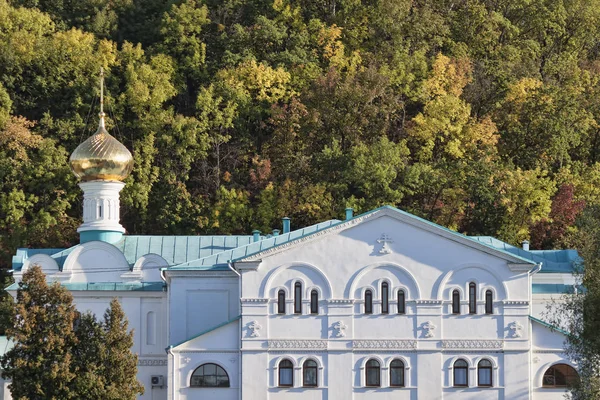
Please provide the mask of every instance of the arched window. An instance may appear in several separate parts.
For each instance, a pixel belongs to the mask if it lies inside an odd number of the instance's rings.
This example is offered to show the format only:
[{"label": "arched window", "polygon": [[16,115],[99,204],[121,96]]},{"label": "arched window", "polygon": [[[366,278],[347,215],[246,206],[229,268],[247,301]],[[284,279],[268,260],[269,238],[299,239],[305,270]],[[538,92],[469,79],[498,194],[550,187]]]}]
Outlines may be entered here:
[{"label": "arched window", "polygon": [[398,313],[401,314],[405,314],[406,312],[406,305],[405,294],[404,290],[398,290],[397,301],[398,299]]},{"label": "arched window", "polygon": [[370,386],[379,387],[380,385],[380,363],[374,359],[370,359],[366,364],[366,386]]},{"label": "arched window", "polygon": [[318,385],[317,377],[318,367],[316,361],[312,360],[306,360],[303,365],[303,386],[308,387],[317,387]]},{"label": "arched window", "polygon": [[493,386],[492,383],[492,363],[488,360],[484,359],[479,362],[477,367],[478,381],[478,386],[489,387]]},{"label": "arched window", "polygon": [[279,290],[278,293],[278,313],[281,314],[285,314],[285,302],[286,304],[285,298],[285,294],[284,290]]},{"label": "arched window", "polygon": [[317,290],[313,290],[311,291],[311,295],[310,306],[311,314],[318,314],[318,294]]},{"label": "arched window", "polygon": [[230,387],[229,377],[224,369],[218,365],[213,363],[207,363],[198,367],[192,374],[190,384],[191,387]]},{"label": "arched window", "polygon": [[487,290],[485,296],[485,310],[486,314],[493,314],[493,294],[491,290]]},{"label": "arched window", "polygon": [[294,288],[294,313],[297,314],[301,314],[302,312],[302,286],[300,282],[296,282]]},{"label": "arched window", "polygon": [[372,290],[366,290],[365,293],[365,307],[364,305],[365,310],[365,314],[371,314],[374,312],[373,311]]},{"label": "arched window", "polygon": [[460,314],[460,294],[458,290],[454,290],[452,294],[452,313],[455,314]]},{"label": "arched window", "polygon": [[389,287],[387,282],[383,282],[381,286],[381,293],[382,309],[382,313],[384,314],[388,314],[389,312]]},{"label": "arched window", "polygon": [[293,365],[291,361],[287,359],[283,359],[279,364],[278,370],[279,380],[279,386],[286,387],[293,387]]},{"label": "arched window", "polygon": [[579,378],[577,371],[572,367],[566,364],[556,364],[547,369],[543,377],[543,387],[550,388],[554,388],[569,387],[574,385],[578,382]]},{"label": "arched window", "polygon": [[459,387],[464,387],[468,386],[468,364],[465,360],[459,359],[454,363],[453,370],[453,385]]},{"label": "arched window", "polygon": [[390,386],[402,387],[405,386],[404,376],[404,372],[405,368],[404,363],[400,360],[396,359],[391,362],[390,367]]},{"label": "arched window", "polygon": [[473,281],[469,285],[469,313],[472,314],[476,314],[476,285]]}]

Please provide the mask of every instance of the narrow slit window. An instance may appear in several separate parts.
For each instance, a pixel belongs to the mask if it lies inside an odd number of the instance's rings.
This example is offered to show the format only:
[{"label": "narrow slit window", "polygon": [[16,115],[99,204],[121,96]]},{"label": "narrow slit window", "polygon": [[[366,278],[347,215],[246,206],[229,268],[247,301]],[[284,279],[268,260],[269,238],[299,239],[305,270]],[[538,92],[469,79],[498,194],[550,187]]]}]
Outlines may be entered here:
[{"label": "narrow slit window", "polygon": [[365,314],[372,314],[373,312],[373,308],[372,291],[370,290],[366,290],[365,293]]},{"label": "narrow slit window", "polygon": [[389,287],[387,282],[383,282],[381,288],[382,313],[384,314],[388,314],[389,312]]},{"label": "narrow slit window", "polygon": [[406,312],[406,305],[405,294],[404,290],[399,290],[398,293],[398,313],[401,314],[405,314]]},{"label": "narrow slit window", "polygon": [[454,290],[452,294],[452,313],[455,314],[460,314],[460,294],[458,290]]},{"label": "narrow slit window", "polygon": [[493,294],[491,290],[488,290],[487,289],[485,297],[486,295],[485,306],[486,314],[493,314]]},{"label": "narrow slit window", "polygon": [[302,287],[301,283],[297,282],[296,281],[294,288],[294,313],[297,314],[301,314],[302,312]]},{"label": "narrow slit window", "polygon": [[285,314],[285,307],[286,303],[285,294],[284,290],[279,290],[278,293],[278,314]]},{"label": "narrow slit window", "polygon": [[318,314],[318,294],[317,290],[312,290],[311,293],[311,297],[310,304],[311,314]]},{"label": "narrow slit window", "polygon": [[98,218],[102,218],[102,205],[98,205],[98,211],[97,209],[98,217]]},{"label": "narrow slit window", "polygon": [[472,314],[476,314],[476,285],[473,281],[469,285],[469,313]]}]

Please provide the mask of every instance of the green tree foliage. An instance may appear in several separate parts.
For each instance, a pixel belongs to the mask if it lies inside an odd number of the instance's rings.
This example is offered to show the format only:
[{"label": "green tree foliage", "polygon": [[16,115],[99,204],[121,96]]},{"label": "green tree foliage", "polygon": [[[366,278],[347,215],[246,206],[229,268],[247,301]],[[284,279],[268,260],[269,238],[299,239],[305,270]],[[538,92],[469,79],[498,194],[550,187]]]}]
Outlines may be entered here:
[{"label": "green tree foliage", "polygon": [[18,289],[16,301],[10,309],[11,324],[6,331],[7,336],[15,342],[15,346],[4,355],[0,361],[3,369],[3,377],[11,379],[10,390],[14,399],[115,399],[136,399],[138,394],[143,394],[143,387],[137,380],[137,356],[131,352],[133,341],[133,331],[128,331],[128,323],[118,300],[113,299],[102,320],[98,322],[93,314],[81,314],[75,309],[71,293],[56,282],[49,285],[44,274],[39,266],[33,266],[24,273]]},{"label": "green tree foliage", "polygon": [[[16,246],[67,247],[77,242],[76,228],[81,218],[81,194],[66,166],[67,157],[95,126],[98,69],[102,66],[107,71],[106,105],[111,132],[134,152],[135,167],[122,194],[122,222],[130,234],[166,234],[249,233],[254,227],[270,233],[284,215],[292,218],[294,227],[340,216],[348,204],[361,211],[389,203],[467,234],[496,235],[512,244],[528,238],[543,248],[556,246],[578,229],[569,216],[574,209],[559,211],[557,189],[572,183],[571,204],[600,205],[600,57],[596,38],[600,36],[600,6],[584,0],[472,1],[459,2],[391,0],[374,1],[204,0],[86,0],[80,1],[0,0],[0,266],[7,268]],[[558,220],[562,227],[544,239],[539,233]]]}]

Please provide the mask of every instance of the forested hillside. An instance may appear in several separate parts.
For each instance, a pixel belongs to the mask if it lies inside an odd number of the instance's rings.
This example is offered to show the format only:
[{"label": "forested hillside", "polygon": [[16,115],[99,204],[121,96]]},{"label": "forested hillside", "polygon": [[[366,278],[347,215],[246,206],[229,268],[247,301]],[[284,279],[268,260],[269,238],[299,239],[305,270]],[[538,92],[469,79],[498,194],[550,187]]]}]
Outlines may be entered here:
[{"label": "forested hillside", "polygon": [[331,218],[341,218],[347,205],[361,212],[388,203],[463,233],[493,235],[512,243],[530,238],[533,249],[563,246],[575,228],[577,213],[600,204],[600,1],[592,0],[193,0],[171,2],[157,0],[0,0],[0,257],[5,268],[17,246],[60,247],[77,243],[76,227],[80,224],[82,195],[68,166],[68,154],[96,129],[99,67],[105,67],[110,132],[134,152],[135,168],[122,193],[122,223],[130,234],[249,234],[253,228],[267,232],[280,225],[281,216],[292,217],[292,228]]}]

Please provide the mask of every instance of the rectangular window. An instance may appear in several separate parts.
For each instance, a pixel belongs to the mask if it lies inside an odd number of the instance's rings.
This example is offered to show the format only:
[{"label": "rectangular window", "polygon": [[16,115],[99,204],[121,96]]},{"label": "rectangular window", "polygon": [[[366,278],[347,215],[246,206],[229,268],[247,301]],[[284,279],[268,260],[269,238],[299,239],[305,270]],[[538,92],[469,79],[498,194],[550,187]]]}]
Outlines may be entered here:
[{"label": "rectangular window", "polygon": [[475,283],[470,283],[469,286],[469,313],[472,314],[476,314],[476,287]]},{"label": "rectangular window", "polygon": [[398,293],[398,313],[400,314],[404,314],[406,313],[405,304],[405,294],[403,290],[399,290]]}]

